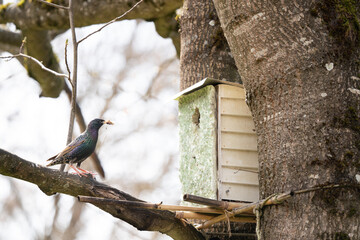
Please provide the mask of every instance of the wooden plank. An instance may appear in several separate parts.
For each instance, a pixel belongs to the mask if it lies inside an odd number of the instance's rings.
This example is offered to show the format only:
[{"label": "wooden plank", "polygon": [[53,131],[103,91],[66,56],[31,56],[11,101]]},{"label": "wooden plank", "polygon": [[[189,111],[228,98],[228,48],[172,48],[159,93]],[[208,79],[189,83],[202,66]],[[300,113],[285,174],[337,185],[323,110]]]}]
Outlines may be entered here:
[{"label": "wooden plank", "polygon": [[242,134],[234,133],[222,132],[221,135],[221,148],[230,149],[250,150],[257,151],[257,136],[253,134]]},{"label": "wooden plank", "polygon": [[187,202],[195,203],[197,204],[204,205],[215,208],[225,209],[227,210],[231,210],[235,208],[244,207],[246,204],[236,202],[220,201],[212,199],[202,197],[194,195],[188,194],[184,194],[183,196],[183,200]]},{"label": "wooden plank", "polygon": [[242,185],[253,185],[258,186],[258,174],[253,172],[244,171],[235,169],[234,168],[222,167],[222,168],[218,170],[222,172],[221,177],[219,180],[223,183],[232,183]]},{"label": "wooden plank", "polygon": [[218,92],[220,97],[233,98],[240,98],[245,100],[245,91],[244,89],[240,87],[232,86],[224,84],[221,84],[217,86],[219,86],[219,90]]},{"label": "wooden plank", "polygon": [[256,151],[246,151],[236,150],[226,149],[222,149],[221,153],[219,154],[221,155],[220,159],[219,166],[227,166],[242,167],[247,168],[258,169],[258,155]]},{"label": "wooden plank", "polygon": [[221,131],[228,131],[248,133],[255,133],[255,128],[254,123],[252,117],[248,116],[241,116],[225,115],[221,115],[221,120],[220,127]]},{"label": "wooden plank", "polygon": [[240,186],[236,184],[226,183],[222,183],[219,189],[219,199],[224,200],[238,200],[242,201],[255,202],[259,200],[259,188],[256,186],[244,185]]},{"label": "wooden plank", "polygon": [[251,113],[249,109],[244,100],[240,99],[221,98],[219,109],[220,113],[223,114],[233,115],[244,116],[251,116]]},{"label": "wooden plank", "polygon": [[244,201],[257,201],[259,197],[258,178],[258,173],[257,137],[254,129],[254,125],[250,111],[245,102],[245,92],[243,88],[223,85],[217,86],[218,94],[218,155],[218,199],[224,199]]}]

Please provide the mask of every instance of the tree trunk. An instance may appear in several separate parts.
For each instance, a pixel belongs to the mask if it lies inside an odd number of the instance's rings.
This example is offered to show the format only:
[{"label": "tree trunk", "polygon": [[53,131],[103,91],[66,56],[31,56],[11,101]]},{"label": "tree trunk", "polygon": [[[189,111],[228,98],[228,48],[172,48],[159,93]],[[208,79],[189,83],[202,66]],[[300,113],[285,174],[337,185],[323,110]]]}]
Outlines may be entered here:
[{"label": "tree trunk", "polygon": [[[180,35],[181,43],[180,66],[180,86],[181,90],[185,89],[207,77],[241,83],[241,79],[236,66],[228,44],[224,36],[213,2],[210,0],[201,0],[197,1],[185,0],[183,7],[183,13],[180,17]],[[243,237],[244,233],[254,233],[255,224],[233,223],[231,225],[232,238],[229,234],[227,222],[222,222],[205,231],[211,239],[254,239],[253,236],[247,237]],[[238,232],[241,237],[235,236]]]},{"label": "tree trunk", "polygon": [[184,1],[183,9],[183,13],[180,18],[180,33],[181,43],[180,66],[180,86],[181,90],[186,88],[207,77],[211,77],[217,79],[221,79],[233,82],[241,82],[234,60],[232,56],[227,42],[224,36],[213,4],[211,0],[201,0],[199,1]]},{"label": "tree trunk", "polygon": [[253,115],[258,136],[260,194],[262,198],[277,193],[329,184],[349,184],[354,187],[325,190],[297,195],[285,204],[264,208],[264,214],[261,220],[261,239],[360,239],[360,211],[359,207],[360,197],[360,138],[359,101],[360,97],[359,54],[359,17],[360,3],[356,1],[331,1],[314,3],[309,0],[295,1],[254,1],[214,0],[221,24],[247,91],[247,99]]}]

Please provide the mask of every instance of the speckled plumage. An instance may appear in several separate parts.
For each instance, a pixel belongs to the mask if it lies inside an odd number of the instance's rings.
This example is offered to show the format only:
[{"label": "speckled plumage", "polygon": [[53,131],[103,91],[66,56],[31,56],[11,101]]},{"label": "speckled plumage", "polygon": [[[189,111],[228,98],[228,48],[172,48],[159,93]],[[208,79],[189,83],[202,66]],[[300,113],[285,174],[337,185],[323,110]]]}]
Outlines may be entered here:
[{"label": "speckled plumage", "polygon": [[98,132],[100,128],[103,124],[112,124],[112,121],[106,121],[102,119],[93,119],[88,125],[85,131],[68,145],[66,147],[63,151],[56,155],[48,159],[47,161],[53,161],[46,165],[51,166],[58,164],[70,164],[71,166],[76,163],[78,169],[81,163],[85,160],[94,152],[96,145],[98,137]]}]

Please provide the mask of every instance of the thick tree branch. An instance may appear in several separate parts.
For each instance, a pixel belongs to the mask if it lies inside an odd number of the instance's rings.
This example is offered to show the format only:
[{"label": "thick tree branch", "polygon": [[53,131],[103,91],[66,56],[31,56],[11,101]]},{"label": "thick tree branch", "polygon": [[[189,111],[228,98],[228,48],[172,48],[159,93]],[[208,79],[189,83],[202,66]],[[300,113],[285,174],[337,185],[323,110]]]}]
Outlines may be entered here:
[{"label": "thick tree branch", "polygon": [[[142,201],[126,193],[90,178],[82,177],[44,167],[34,163],[25,160],[4,150],[0,149],[0,174],[19,179],[36,184],[45,194],[50,195],[57,193],[62,193],[76,197],[80,195],[99,197],[121,200]],[[157,231],[168,235],[175,239],[183,240],[188,239],[201,240],[205,239],[203,235],[190,225],[176,218],[174,213],[169,211],[161,211],[146,209],[139,209],[135,208],[114,206],[103,204],[94,204],[94,205],[116,217],[125,221],[140,230]]]},{"label": "thick tree branch", "polygon": [[20,33],[17,33],[3,29],[0,28],[0,43],[9,44],[9,45],[17,47],[21,45],[22,41],[22,37]]},{"label": "thick tree branch", "polygon": [[159,35],[164,38],[171,38],[174,46],[175,46],[178,58],[180,57],[180,39],[179,28],[177,20],[175,20],[176,14],[177,13],[173,12],[163,17],[160,17],[154,20],[154,25],[155,23],[156,30]]},{"label": "thick tree branch", "polygon": [[[21,29],[36,29],[40,30],[61,29],[65,29],[69,28],[68,15],[66,10],[52,7],[36,1],[25,1],[21,5],[17,4],[12,4],[0,10],[0,23],[6,23],[11,22]],[[108,22],[115,18],[135,4],[136,2],[132,0],[124,0],[108,1],[98,0],[88,1],[74,0],[74,22],[76,23],[76,27],[80,27]],[[149,20],[165,16],[173,12],[182,5],[182,0],[169,0],[167,1],[145,1],[128,14],[126,15],[125,19],[137,19],[139,18]],[[62,6],[68,6],[67,1],[61,3]],[[51,1],[56,4],[60,1]]]}]

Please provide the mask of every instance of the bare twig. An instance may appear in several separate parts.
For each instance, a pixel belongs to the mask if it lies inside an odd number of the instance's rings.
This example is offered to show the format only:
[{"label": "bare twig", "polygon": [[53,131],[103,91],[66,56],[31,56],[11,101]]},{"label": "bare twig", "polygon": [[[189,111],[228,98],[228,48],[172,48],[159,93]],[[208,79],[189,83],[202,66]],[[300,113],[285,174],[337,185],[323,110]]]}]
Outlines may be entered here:
[{"label": "bare twig", "polygon": [[[213,216],[215,215],[204,214],[200,213],[188,212],[180,211],[176,211],[174,216],[180,219],[194,219],[209,220],[215,217]],[[238,217],[233,217],[228,219],[232,222],[236,222],[255,223],[256,221],[256,220],[254,216],[242,216]]]},{"label": "bare twig", "polygon": [[62,9],[67,10],[70,8],[68,7],[52,3],[47,1],[41,0],[37,0],[37,1],[53,7]]},{"label": "bare twig", "polygon": [[189,194],[184,194],[183,196],[183,200],[188,202],[205,205],[209,206],[223,209],[228,210],[232,210],[230,209],[242,207],[247,205],[246,203],[234,202],[224,201],[220,201],[212,199],[210,199],[202,197]]},{"label": "bare twig", "polygon": [[72,90],[71,109],[70,122],[69,127],[68,138],[67,140],[69,144],[71,141],[74,123],[76,109],[76,105],[77,85],[77,73],[78,53],[78,45],[76,37],[75,26],[74,22],[73,9],[73,0],[69,0],[69,10],[68,8],[69,14],[69,19],[72,37],[73,49],[73,72],[71,81],[72,83]]},{"label": "bare twig", "polygon": [[126,12],[110,21],[101,27],[97,30],[89,34],[80,40],[78,41],[78,45],[79,44],[86,39],[96,33],[99,32],[106,27],[122,18],[125,16],[141,3],[144,1],[142,0],[141,0],[138,2],[128,10]]},{"label": "bare twig", "polygon": [[[77,53],[78,48],[78,44],[77,44],[75,28],[73,12],[73,0],[69,0],[69,4],[67,8],[69,15],[69,21],[71,30],[73,47],[73,70],[72,79],[70,69],[68,65],[67,58],[67,49],[68,41],[66,41],[65,46],[65,61],[68,72],[68,79],[72,87],[71,105],[71,109],[69,123],[68,133],[67,140],[67,144],[71,143],[73,133],[75,116],[76,110],[76,105],[77,83],[77,69],[78,51]],[[60,171],[64,171],[65,167],[65,164],[61,164],[60,169]],[[55,196],[55,202],[59,202],[60,195]],[[54,216],[53,222],[56,223],[57,219],[57,216]]]},{"label": "bare twig", "polygon": [[181,211],[188,211],[204,213],[214,213],[221,214],[225,211],[218,209],[216,209],[208,207],[201,207],[183,206],[171,205],[157,204],[135,201],[120,200],[101,198],[97,197],[83,196],[78,196],[79,201],[82,202],[86,202],[96,204],[106,204],[111,205],[124,206],[138,208],[151,209],[160,210]]},{"label": "bare twig", "polygon": [[[72,79],[68,79],[71,83],[72,87],[71,110],[69,124],[67,140],[67,144],[71,143],[72,138],[76,109],[76,105],[77,83],[77,75],[78,49],[78,44],[77,44],[75,28],[73,12],[73,0],[69,0],[69,5],[68,9],[69,15],[69,19],[72,37],[73,49],[73,70]],[[65,167],[65,164],[61,164],[60,171],[63,171]]]},{"label": "bare twig", "polygon": [[[67,53],[68,39],[66,39],[65,46],[65,64],[68,72],[69,78],[70,80],[71,74],[71,73],[68,63],[67,57]],[[71,85],[73,84],[71,83],[73,82],[69,81]]]},{"label": "bare twig", "polygon": [[22,41],[19,51],[20,54],[21,52],[22,54],[24,45],[26,42],[26,36]]},{"label": "bare twig", "polygon": [[9,56],[0,56],[1,60],[2,59],[12,60],[10,59],[21,57],[26,58],[31,60],[40,66],[41,68],[42,69],[56,76],[61,77],[68,78],[68,75],[61,73],[59,73],[51,69],[44,66],[42,62],[31,56],[21,53],[18,54]]}]

